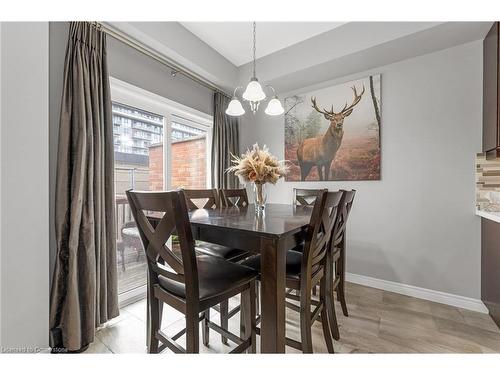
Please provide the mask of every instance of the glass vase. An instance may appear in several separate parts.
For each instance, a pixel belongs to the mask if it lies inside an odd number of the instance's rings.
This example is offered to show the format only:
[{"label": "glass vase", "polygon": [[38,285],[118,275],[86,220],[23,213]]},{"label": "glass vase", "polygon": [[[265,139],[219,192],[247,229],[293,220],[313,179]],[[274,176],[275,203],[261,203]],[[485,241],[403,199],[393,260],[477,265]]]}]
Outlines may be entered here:
[{"label": "glass vase", "polygon": [[254,183],[254,199],[255,211],[258,212],[262,212],[265,210],[265,206],[267,199],[267,194],[265,184],[259,183]]}]

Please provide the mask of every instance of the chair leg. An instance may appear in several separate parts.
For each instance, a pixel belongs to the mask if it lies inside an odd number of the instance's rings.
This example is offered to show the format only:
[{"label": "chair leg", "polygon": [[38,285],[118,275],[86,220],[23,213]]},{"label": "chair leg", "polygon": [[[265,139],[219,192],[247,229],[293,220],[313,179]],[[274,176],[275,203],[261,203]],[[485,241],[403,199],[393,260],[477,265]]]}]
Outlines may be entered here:
[{"label": "chair leg", "polygon": [[342,253],[339,259],[340,263],[338,264],[339,268],[339,272],[337,273],[337,277],[341,278],[340,279],[336,292],[337,292],[337,297],[341,305],[343,314],[347,317],[348,315],[348,311],[345,296],[345,251],[342,247]]},{"label": "chair leg", "polygon": [[160,301],[159,303],[159,307],[158,309],[159,311],[158,316],[158,320],[159,328],[160,330],[162,326],[162,322],[164,307],[164,303]]},{"label": "chair leg", "polygon": [[[326,269],[325,282],[325,307],[327,310],[327,314],[332,335],[335,340],[340,340],[340,335],[336,315],[335,308],[334,299],[332,287],[334,281],[333,278],[333,272],[335,272],[332,266],[328,267],[327,265]],[[327,254],[327,260],[326,265],[331,264],[330,261],[331,257],[330,254]]]},{"label": "chair leg", "polygon": [[203,322],[202,335],[203,345],[207,346],[208,348],[209,344],[209,336],[210,330],[208,324],[208,323],[210,319],[210,309],[208,309],[204,311],[204,317]]},{"label": "chair leg", "polygon": [[[228,323],[229,317],[228,319],[229,311],[229,307],[228,300],[226,300],[220,303],[220,317],[221,327],[226,330],[228,330]],[[228,345],[228,340],[226,337],[222,336],[221,335],[221,339],[223,344]]]},{"label": "chair leg", "polygon": [[327,308],[325,300],[326,300],[326,278],[324,277],[320,285],[320,300],[323,304],[323,308],[321,312],[321,320],[324,338],[327,346],[328,353],[334,353],[334,349],[333,342],[331,335],[332,335],[331,329],[328,318]]},{"label": "chair leg", "polygon": [[261,282],[257,281],[255,283],[256,305],[256,315],[260,315],[260,283]]},{"label": "chair leg", "polygon": [[199,353],[199,313],[192,311],[187,311],[186,314],[186,353]]},{"label": "chair leg", "polygon": [[255,282],[252,282],[247,290],[241,293],[240,327],[240,337],[244,340],[251,339],[251,345],[247,352],[252,353],[256,353],[256,301]]},{"label": "chair leg", "polygon": [[148,327],[148,353],[158,353],[159,341],[156,337],[156,334],[160,328],[159,317],[160,319],[160,306],[162,303],[157,298],[151,297],[153,298],[148,299],[149,305],[149,313],[150,315]]},{"label": "chair leg", "polygon": [[303,353],[313,353],[311,328],[312,324],[311,317],[311,288],[308,290],[302,290],[301,288],[300,305],[300,326],[302,349]]},{"label": "chair leg", "polygon": [[348,311],[346,302],[345,297],[345,289],[343,280],[341,280],[338,285],[337,290],[337,297],[341,305],[342,311],[344,316],[348,317]]},{"label": "chair leg", "polygon": [[256,308],[256,302],[258,302],[258,299],[256,295],[256,282],[252,282],[250,288],[250,332],[251,342],[250,353],[255,354],[256,352],[256,317],[257,313]]},{"label": "chair leg", "polygon": [[325,306],[327,309],[327,317],[328,315],[331,331],[332,337],[336,340],[340,340],[340,335],[336,315],[334,302],[331,291],[330,293],[326,293],[325,300]]}]

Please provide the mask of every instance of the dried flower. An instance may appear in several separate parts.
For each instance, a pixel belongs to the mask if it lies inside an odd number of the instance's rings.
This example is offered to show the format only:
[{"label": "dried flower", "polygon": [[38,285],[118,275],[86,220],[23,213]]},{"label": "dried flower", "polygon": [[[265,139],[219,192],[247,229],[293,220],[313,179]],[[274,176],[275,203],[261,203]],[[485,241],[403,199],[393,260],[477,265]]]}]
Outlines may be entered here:
[{"label": "dried flower", "polygon": [[243,184],[250,182],[263,184],[268,182],[274,184],[288,173],[288,168],[285,161],[280,161],[270,153],[266,145],[261,149],[258,144],[254,144],[251,150],[249,150],[240,157],[232,155],[232,160],[233,166],[229,167],[225,172],[234,172],[235,174]]}]

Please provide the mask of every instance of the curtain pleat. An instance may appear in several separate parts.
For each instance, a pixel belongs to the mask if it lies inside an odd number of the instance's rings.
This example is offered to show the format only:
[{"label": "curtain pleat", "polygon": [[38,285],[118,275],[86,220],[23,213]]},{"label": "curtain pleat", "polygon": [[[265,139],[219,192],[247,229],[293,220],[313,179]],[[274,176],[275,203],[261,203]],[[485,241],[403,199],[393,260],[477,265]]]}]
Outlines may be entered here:
[{"label": "curtain pleat", "polygon": [[224,189],[229,188],[235,188],[239,187],[239,182],[237,177],[232,173],[226,173],[226,169],[231,166],[231,154],[235,155],[239,155],[239,135],[238,122],[237,118],[226,115],[225,111],[230,101],[228,97],[216,91],[214,94],[214,116],[213,136],[211,162],[212,160],[212,187]]},{"label": "curtain pleat", "polygon": [[93,341],[96,328],[119,314],[118,303],[116,257],[116,238],[114,208],[114,160],[112,115],[108,68],[106,58],[106,36],[97,26],[86,22],[71,22],[66,52],[60,120],[56,191],[56,213],[55,218],[57,253],[51,292],[50,319],[51,347],[73,351],[82,350]]}]

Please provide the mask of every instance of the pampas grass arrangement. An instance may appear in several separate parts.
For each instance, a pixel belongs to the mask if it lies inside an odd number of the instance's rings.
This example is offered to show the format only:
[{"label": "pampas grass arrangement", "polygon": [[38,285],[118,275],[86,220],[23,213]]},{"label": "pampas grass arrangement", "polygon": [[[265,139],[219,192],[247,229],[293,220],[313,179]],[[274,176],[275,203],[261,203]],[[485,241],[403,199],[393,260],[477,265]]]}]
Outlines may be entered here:
[{"label": "pampas grass arrangement", "polygon": [[240,156],[232,155],[232,161],[233,165],[227,169],[227,172],[234,172],[242,184],[245,184],[251,182],[257,184],[263,184],[268,183],[275,184],[288,173],[288,167],[285,160],[279,160],[270,153],[268,147],[264,145],[261,149],[257,143],[253,145],[252,149]]}]

